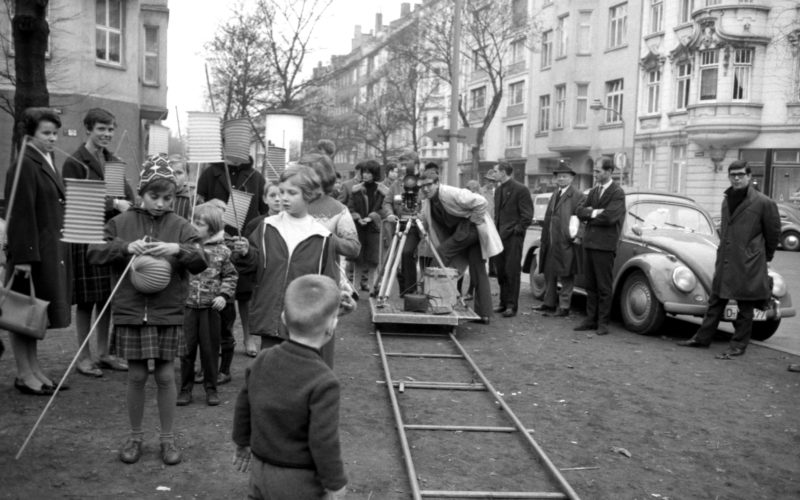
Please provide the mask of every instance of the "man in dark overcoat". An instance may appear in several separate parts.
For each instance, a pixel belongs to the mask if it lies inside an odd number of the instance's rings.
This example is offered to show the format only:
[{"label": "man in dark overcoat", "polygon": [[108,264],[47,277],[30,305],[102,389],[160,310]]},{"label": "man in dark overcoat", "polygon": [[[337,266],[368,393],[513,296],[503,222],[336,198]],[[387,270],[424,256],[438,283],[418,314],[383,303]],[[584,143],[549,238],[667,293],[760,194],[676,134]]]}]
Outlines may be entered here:
[{"label": "man in dark overcoat", "polygon": [[510,163],[501,162],[493,168],[497,173],[497,185],[494,198],[494,215],[495,223],[503,245],[503,251],[494,258],[495,267],[500,291],[500,302],[493,312],[502,313],[502,317],[514,317],[517,313],[520,285],[522,248],[527,228],[531,225],[533,214],[533,208],[531,196],[527,187],[513,178],[514,169]]},{"label": "man in dark overcoat", "polygon": [[768,264],[772,259],[779,243],[781,227],[777,204],[751,186],[751,170],[746,161],[738,160],[729,164],[728,173],[731,186],[725,191],[721,211],[721,236],[716,259],[714,276],[707,310],[700,327],[692,338],[677,344],[688,347],[708,347],[722,318],[729,300],[736,300],[739,312],[733,323],[735,330],[728,349],[719,355],[717,359],[730,359],[744,354],[750,339],[755,308],[765,306],[771,297],[772,281],[768,275]]},{"label": "man in dark overcoat", "polygon": [[573,329],[577,331],[596,330],[597,335],[605,335],[609,333],[608,327],[612,302],[613,268],[617,247],[626,210],[625,194],[622,188],[613,181],[612,176],[615,167],[612,159],[606,157],[594,166],[595,186],[579,205],[577,209],[578,218],[586,224],[582,242],[583,250],[583,269],[587,290],[586,310],[587,316],[584,322]]},{"label": "man in dark overcoat", "polygon": [[[570,234],[570,220],[577,212],[577,208],[585,196],[571,185],[576,174],[563,160],[553,172],[556,180],[557,189],[551,197],[544,217],[541,236],[540,257],[539,261],[545,276],[545,293],[543,304],[533,309],[544,311],[544,316],[567,317],[569,313],[574,284],[574,276],[577,271],[577,254],[575,246],[576,233]],[[562,286],[559,293],[557,285],[560,280]]]}]

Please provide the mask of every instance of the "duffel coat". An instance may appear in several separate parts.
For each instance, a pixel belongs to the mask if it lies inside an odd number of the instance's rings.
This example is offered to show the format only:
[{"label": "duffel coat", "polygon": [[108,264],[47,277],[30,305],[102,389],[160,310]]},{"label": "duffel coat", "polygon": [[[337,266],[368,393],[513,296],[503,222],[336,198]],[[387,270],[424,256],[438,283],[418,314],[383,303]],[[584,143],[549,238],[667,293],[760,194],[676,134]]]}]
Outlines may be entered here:
[{"label": "duffel coat", "polygon": [[[542,226],[540,254],[540,264],[550,266],[547,270],[557,276],[569,276],[577,273],[577,260],[575,250],[575,244],[569,234],[569,227],[570,217],[576,214],[578,206],[583,199],[584,195],[572,186],[569,186],[556,204],[556,192],[551,198],[546,211]],[[544,273],[545,268],[537,270]]]}]

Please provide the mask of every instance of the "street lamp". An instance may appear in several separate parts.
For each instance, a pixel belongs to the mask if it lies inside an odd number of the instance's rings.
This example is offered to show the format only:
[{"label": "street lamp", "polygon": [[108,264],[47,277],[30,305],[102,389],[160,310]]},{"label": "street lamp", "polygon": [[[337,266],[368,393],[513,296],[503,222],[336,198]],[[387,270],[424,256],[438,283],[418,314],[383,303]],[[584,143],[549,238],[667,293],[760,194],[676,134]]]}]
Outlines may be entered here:
[{"label": "street lamp", "polygon": [[[621,171],[624,171],[627,167],[627,156],[625,152],[625,122],[620,112],[614,108],[605,106],[603,105],[601,99],[595,98],[589,106],[595,113],[601,110],[613,112],[615,116],[619,121],[621,125],[621,131],[622,135],[621,144],[621,152],[619,157],[615,158],[615,163],[619,166]],[[632,184],[633,178],[633,173],[631,169],[627,182]]]}]

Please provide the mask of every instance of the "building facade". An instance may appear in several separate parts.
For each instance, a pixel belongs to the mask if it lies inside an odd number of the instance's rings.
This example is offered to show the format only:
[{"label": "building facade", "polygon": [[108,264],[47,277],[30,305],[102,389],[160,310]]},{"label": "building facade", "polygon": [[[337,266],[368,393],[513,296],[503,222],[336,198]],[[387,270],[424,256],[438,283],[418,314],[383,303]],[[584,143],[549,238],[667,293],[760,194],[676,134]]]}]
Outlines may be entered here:
[{"label": "building facade", "polygon": [[[46,58],[47,83],[50,96],[50,106],[60,112],[62,123],[61,133],[57,143],[56,164],[60,166],[68,153],[75,151],[86,139],[82,121],[86,110],[95,107],[104,107],[116,115],[117,125],[114,146],[117,153],[127,164],[127,179],[133,185],[138,179],[139,167],[147,150],[147,134],[150,125],[167,117],[167,34],[169,15],[167,0],[50,0],[47,14],[50,30],[49,49]],[[11,154],[13,116],[3,112],[0,116],[0,182],[1,191]],[[0,28],[4,42],[11,40],[10,18],[14,15],[5,10],[13,3],[5,2],[1,7],[3,19]],[[7,81],[0,80],[0,93],[13,102],[14,87]],[[2,47],[8,58],[17,57],[12,46]]]}]

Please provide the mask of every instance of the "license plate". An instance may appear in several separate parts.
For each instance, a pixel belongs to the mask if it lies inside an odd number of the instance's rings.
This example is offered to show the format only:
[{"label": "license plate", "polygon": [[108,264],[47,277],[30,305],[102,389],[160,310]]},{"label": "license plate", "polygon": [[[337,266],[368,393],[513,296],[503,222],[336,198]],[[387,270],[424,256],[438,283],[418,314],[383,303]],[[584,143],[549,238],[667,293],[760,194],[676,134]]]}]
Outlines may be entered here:
[{"label": "license plate", "polygon": [[[738,306],[735,304],[730,304],[729,302],[726,306],[724,313],[724,320],[731,321],[735,320],[738,314]],[[767,314],[765,310],[757,309],[753,309],[753,321],[766,321],[767,318]]]}]

